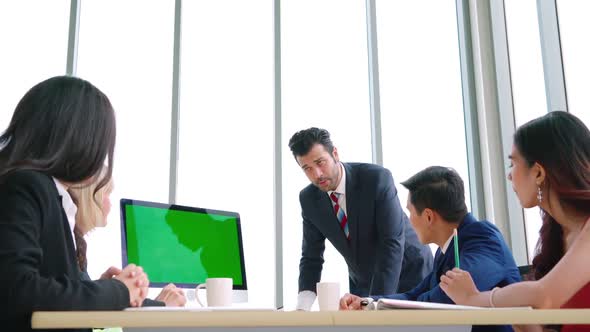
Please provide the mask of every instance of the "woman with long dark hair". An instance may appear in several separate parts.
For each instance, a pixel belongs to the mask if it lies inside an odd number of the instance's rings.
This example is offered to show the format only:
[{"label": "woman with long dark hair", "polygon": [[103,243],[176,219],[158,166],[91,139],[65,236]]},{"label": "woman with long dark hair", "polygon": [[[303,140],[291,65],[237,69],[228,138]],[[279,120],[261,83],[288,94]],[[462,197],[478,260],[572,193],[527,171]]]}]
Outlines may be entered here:
[{"label": "woman with long dark hair", "polygon": [[[469,273],[458,269],[454,269],[441,278],[441,287],[456,303],[483,306],[531,306],[535,308],[590,308],[590,265],[587,260],[590,246],[590,132],[581,120],[569,113],[557,111],[531,121],[520,127],[515,133],[512,153],[510,157],[512,169],[508,177],[521,203],[524,208],[540,207],[543,221],[533,263],[533,272],[534,280],[515,284],[487,292],[479,292],[472,283]],[[570,326],[563,326],[562,331],[590,331],[590,326]]]},{"label": "woman with long dark hair", "polygon": [[96,281],[81,281],[76,256],[74,230],[76,207],[67,191],[69,187],[86,185],[96,180],[107,161],[106,171],[96,187],[96,191],[108,183],[112,175],[115,140],[115,115],[108,98],[89,82],[74,77],[60,76],[43,81],[29,90],[18,104],[8,127],[0,137],[0,313],[0,327],[13,331],[27,331],[31,329],[31,313],[40,310],[117,310],[140,305],[147,293],[148,279],[140,267],[130,265],[112,279]]}]

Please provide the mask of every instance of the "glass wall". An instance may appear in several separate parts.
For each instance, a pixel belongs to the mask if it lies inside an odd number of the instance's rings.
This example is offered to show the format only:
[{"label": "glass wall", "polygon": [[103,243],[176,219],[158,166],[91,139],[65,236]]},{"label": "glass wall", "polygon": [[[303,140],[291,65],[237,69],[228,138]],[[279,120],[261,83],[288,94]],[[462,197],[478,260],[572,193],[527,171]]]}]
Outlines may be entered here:
[{"label": "glass wall", "polygon": [[590,51],[587,40],[590,29],[590,22],[587,18],[588,13],[590,13],[590,2],[586,1],[568,1],[558,0],[557,3],[559,25],[566,84],[569,111],[582,119],[588,127],[590,124],[590,95],[587,90],[590,85]]},{"label": "glass wall", "polygon": [[222,0],[216,1],[183,1],[182,24],[180,118],[179,135],[178,184],[177,203],[186,205],[239,212],[241,216],[242,233],[248,288],[249,304],[271,306],[274,302],[274,289],[275,263],[273,205],[273,95],[273,14],[272,1],[261,1]]},{"label": "glass wall", "polygon": [[24,0],[22,1],[0,1],[0,44],[2,48],[0,56],[0,131],[6,130],[16,106],[21,97],[34,85],[48,78],[66,73],[66,69],[70,0],[45,1],[41,0]]},{"label": "glass wall", "polygon": [[397,184],[398,194],[401,204],[405,209],[407,198],[407,190],[398,183],[407,179],[419,171],[429,166],[438,165],[454,168],[461,176],[465,183],[466,195],[466,204],[470,207],[469,180],[468,176],[459,51],[456,8],[454,0],[425,0],[406,2],[379,0],[377,4],[377,29],[378,37],[384,166],[390,169]]},{"label": "glass wall", "polygon": [[[506,25],[508,41],[514,110],[514,114],[517,127],[533,119],[546,114],[547,110],[547,105],[540,38],[537,11],[537,0],[505,0]],[[534,257],[534,249],[538,239],[538,232],[542,223],[539,209],[535,207],[531,209],[525,209],[525,225],[529,258]]]},{"label": "glass wall", "polygon": [[79,54],[77,75],[92,82],[108,96],[115,109],[117,120],[117,144],[115,153],[114,188],[111,198],[113,209],[108,219],[107,227],[95,230],[89,237],[88,250],[89,275],[96,278],[111,265],[121,266],[120,241],[120,216],[118,212],[119,198],[127,198],[163,202],[168,202],[168,194],[172,77],[172,56],[174,17],[174,2],[163,0],[146,2],[139,0],[122,1],[112,0],[84,0],[81,6],[79,37]]},{"label": "glass wall", "polygon": [[[310,182],[293,157],[287,145],[290,138],[296,131],[311,127],[325,128],[329,131],[343,161],[371,162],[371,145],[366,34],[365,1],[359,0],[286,0],[281,2],[282,42],[282,53],[283,165],[283,289],[285,310],[295,309],[298,289],[299,261],[301,256],[302,226],[299,192]],[[348,292],[348,273],[346,264],[340,254],[326,241],[325,261],[321,281],[340,281],[341,293]]]}]

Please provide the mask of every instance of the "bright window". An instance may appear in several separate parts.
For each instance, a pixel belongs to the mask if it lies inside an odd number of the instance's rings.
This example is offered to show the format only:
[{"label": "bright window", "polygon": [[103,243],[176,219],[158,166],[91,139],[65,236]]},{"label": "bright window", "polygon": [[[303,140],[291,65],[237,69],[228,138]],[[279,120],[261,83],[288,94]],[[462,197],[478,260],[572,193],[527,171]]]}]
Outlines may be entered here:
[{"label": "bright window", "polygon": [[377,17],[381,97],[384,166],[391,170],[395,180],[401,205],[405,208],[407,200],[407,191],[399,182],[404,181],[416,173],[429,166],[437,165],[451,167],[457,171],[463,179],[466,193],[466,205],[470,207],[469,179],[468,174],[458,37],[455,0],[422,0],[405,2],[389,1],[377,1]]},{"label": "bright window", "polygon": [[274,304],[274,285],[275,269],[273,199],[273,95],[273,12],[272,1],[219,0],[215,1],[183,1],[181,62],[180,139],[179,151],[178,204],[240,212],[248,289],[248,303],[257,305],[270,306]]},{"label": "bright window", "polygon": [[564,67],[569,111],[581,118],[587,126],[590,126],[590,95],[587,90],[590,85],[590,47],[588,47],[588,31],[590,31],[590,22],[587,17],[590,12],[590,2],[586,1],[569,1],[557,0],[560,35]]},{"label": "bright window", "polygon": [[79,55],[77,76],[88,80],[100,89],[109,97],[117,115],[117,141],[114,174],[115,189],[111,197],[113,209],[109,217],[107,226],[92,233],[89,240],[88,249],[89,275],[96,278],[111,265],[121,266],[120,240],[120,217],[118,210],[120,197],[162,202],[168,202],[169,167],[173,32],[174,22],[174,2],[164,0],[147,2],[139,0],[120,1],[114,0],[84,0],[81,5],[79,40]]},{"label": "bright window", "polygon": [[[365,1],[355,0],[286,0],[281,3],[282,40],[283,144],[283,253],[284,274],[283,289],[285,310],[294,309],[297,299],[299,268],[302,240],[302,224],[298,192],[310,183],[294,159],[288,147],[288,141],[296,131],[312,127],[324,128],[329,131],[343,161],[371,162],[371,145],[366,34]],[[321,281],[339,281],[342,294],[348,290],[348,269],[342,257],[327,240]]]},{"label": "bright window", "polygon": [[[505,7],[511,73],[515,119],[517,127],[533,119],[546,114],[547,110],[547,105],[543,72],[543,68],[537,9],[537,0],[505,0]],[[538,232],[542,223],[538,207],[531,209],[525,209],[525,225],[529,258],[534,257],[534,248],[538,239]]]},{"label": "bright window", "polygon": [[45,1],[41,0],[22,0],[18,1],[0,1],[0,44],[2,48],[0,55],[0,124],[0,131],[4,131],[8,125],[18,102],[32,86],[50,77],[66,74],[66,67],[70,0]]}]

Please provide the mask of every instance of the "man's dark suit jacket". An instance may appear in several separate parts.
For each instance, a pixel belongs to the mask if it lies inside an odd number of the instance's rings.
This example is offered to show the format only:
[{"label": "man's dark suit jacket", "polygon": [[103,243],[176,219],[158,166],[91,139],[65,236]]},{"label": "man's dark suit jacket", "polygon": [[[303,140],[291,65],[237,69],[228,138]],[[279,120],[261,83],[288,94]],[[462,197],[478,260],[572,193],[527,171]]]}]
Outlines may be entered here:
[{"label": "man's dark suit jacket", "polygon": [[8,331],[31,331],[31,315],[33,311],[82,310],[121,310],[129,305],[129,292],[125,285],[117,280],[82,281],[80,278],[71,231],[55,183],[51,177],[34,171],[16,171],[2,177],[0,183],[0,327]]},{"label": "man's dark suit jacket", "polygon": [[346,174],[346,208],[350,239],[346,239],[335,214],[329,196],[312,184],[303,189],[300,194],[303,222],[302,256],[300,262],[299,291],[308,290],[316,292],[316,283],[320,281],[326,237],[344,258],[348,266],[350,293],[357,295],[384,294],[407,291],[417,285],[432,269],[432,254],[428,246],[420,244],[414,231],[401,207],[390,171],[378,165],[357,163],[343,163]]},{"label": "man's dark suit jacket", "polygon": [[[521,280],[520,274],[511,252],[506,244],[502,235],[496,227],[487,221],[477,221],[471,214],[467,214],[459,225],[458,229],[460,268],[470,273],[479,291],[491,290],[495,287],[502,287]],[[373,297],[377,299],[380,297],[438,303],[454,303],[442,290],[439,285],[441,275],[455,267],[454,248],[454,239],[452,239],[444,255],[439,247],[435,256],[434,267],[428,276],[415,288],[405,293]],[[511,326],[474,326],[472,331],[512,331]]]}]

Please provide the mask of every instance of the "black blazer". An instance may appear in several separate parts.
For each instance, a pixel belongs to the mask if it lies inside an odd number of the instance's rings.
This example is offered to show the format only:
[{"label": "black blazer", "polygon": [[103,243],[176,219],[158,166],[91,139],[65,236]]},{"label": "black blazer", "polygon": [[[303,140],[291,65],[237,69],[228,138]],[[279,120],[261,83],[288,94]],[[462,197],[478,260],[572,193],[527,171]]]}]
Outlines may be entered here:
[{"label": "black blazer", "polygon": [[[142,307],[149,307],[162,306],[166,306],[165,302],[157,300],[153,300],[146,297],[142,303]],[[87,271],[80,271],[80,276],[81,280],[90,281],[92,280],[88,274]]]},{"label": "black blazer", "polygon": [[432,269],[433,258],[429,247],[421,244],[401,207],[390,171],[378,165],[357,163],[343,163],[346,174],[346,203],[350,240],[346,239],[334,213],[332,204],[327,194],[311,184],[302,190],[300,194],[303,222],[303,232],[302,255],[300,262],[299,291],[307,290],[316,291],[316,282],[320,281],[326,237],[344,258],[348,266],[351,293],[361,296],[367,296],[371,294],[386,294],[408,291],[417,285]]},{"label": "black blazer", "polygon": [[117,280],[82,281],[80,278],[71,231],[55,183],[51,177],[34,171],[16,171],[0,178],[0,328],[12,331],[31,331],[31,315],[33,311],[84,310],[121,310],[129,305],[129,293],[125,285]]}]

